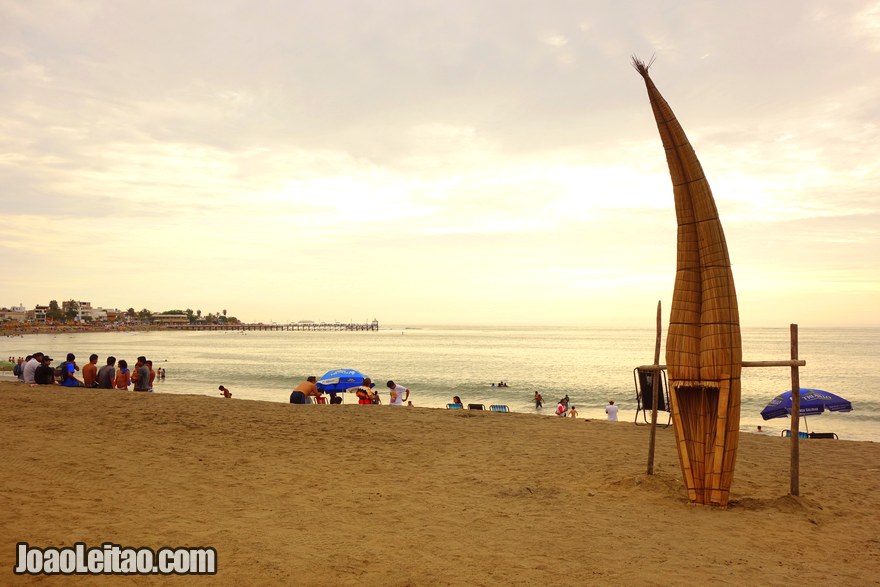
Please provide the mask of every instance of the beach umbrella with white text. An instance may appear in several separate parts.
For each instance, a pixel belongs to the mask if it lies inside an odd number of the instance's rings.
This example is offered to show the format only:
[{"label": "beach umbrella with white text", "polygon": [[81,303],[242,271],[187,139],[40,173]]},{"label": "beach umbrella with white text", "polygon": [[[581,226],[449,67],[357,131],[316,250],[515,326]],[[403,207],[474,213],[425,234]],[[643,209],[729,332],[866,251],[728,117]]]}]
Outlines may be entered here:
[{"label": "beach umbrella with white text", "polygon": [[334,369],[324,374],[317,382],[317,389],[323,393],[342,393],[362,385],[367,376],[356,370],[352,369]]},{"label": "beach umbrella with white text", "polygon": [[[829,392],[817,389],[805,388],[800,388],[800,416],[818,415],[825,411],[840,412],[852,412],[852,403],[848,400]],[[792,392],[788,390],[774,398],[761,412],[762,419],[767,420],[791,415],[792,407]]]}]

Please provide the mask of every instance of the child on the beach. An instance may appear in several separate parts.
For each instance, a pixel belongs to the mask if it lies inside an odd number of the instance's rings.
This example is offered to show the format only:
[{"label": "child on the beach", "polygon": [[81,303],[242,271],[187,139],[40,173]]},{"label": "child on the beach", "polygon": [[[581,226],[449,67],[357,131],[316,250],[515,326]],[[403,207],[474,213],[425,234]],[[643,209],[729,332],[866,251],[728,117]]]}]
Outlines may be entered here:
[{"label": "child on the beach", "polygon": [[221,393],[219,394],[223,396],[223,397],[228,399],[232,397],[231,391],[229,389],[222,385],[220,385],[218,389],[219,389]]},{"label": "child on the beach", "polygon": [[573,405],[572,405],[569,410],[569,416],[573,418],[576,418],[577,416],[577,411],[575,406]]}]

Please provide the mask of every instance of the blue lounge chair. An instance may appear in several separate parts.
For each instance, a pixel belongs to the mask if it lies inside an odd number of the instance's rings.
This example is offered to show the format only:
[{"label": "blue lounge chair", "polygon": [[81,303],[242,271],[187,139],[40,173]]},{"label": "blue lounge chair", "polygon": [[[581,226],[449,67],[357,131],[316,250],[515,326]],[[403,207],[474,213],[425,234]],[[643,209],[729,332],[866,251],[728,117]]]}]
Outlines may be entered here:
[{"label": "blue lounge chair", "polygon": [[[799,431],[798,436],[803,439],[838,439],[839,437],[836,433],[816,432],[811,432]],[[782,437],[791,437],[791,430],[787,429],[784,429],[781,434]]]},{"label": "blue lounge chair", "polygon": [[506,405],[490,405],[490,411],[497,412],[503,412],[505,413],[510,412],[509,407]]},{"label": "blue lounge chair", "polygon": [[463,408],[462,404],[450,403],[448,404],[447,405],[447,409],[463,409]]}]

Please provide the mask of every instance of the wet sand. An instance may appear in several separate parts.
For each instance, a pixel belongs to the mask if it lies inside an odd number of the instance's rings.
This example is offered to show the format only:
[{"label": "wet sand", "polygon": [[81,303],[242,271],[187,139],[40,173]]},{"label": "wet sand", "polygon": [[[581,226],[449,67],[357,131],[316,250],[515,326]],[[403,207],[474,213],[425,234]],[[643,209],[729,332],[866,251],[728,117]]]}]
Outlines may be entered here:
[{"label": "wet sand", "polygon": [[[13,576],[17,541],[43,546],[114,543],[131,546],[213,546],[218,552],[218,574],[212,577],[146,577],[136,582],[158,583],[346,585],[578,585],[813,584],[856,585],[880,584],[880,444],[813,439],[801,443],[801,497],[789,497],[789,440],[743,433],[729,510],[688,506],[670,428],[658,430],[655,476],[644,475],[649,429],[630,424],[509,414],[375,406],[302,406],[211,397],[32,387],[0,381],[0,442],[3,472],[0,482],[0,564],[3,585],[46,581],[46,577]],[[119,582],[119,577],[78,577],[82,583]]]}]

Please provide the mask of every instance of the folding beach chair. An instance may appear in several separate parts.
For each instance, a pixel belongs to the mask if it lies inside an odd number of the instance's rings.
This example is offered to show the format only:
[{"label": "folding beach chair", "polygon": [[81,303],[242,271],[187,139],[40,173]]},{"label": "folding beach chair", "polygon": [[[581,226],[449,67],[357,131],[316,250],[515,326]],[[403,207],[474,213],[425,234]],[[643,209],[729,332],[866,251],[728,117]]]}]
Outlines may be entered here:
[{"label": "folding beach chair", "polygon": [[502,412],[506,413],[510,411],[507,405],[490,405],[490,411],[497,412]]},{"label": "folding beach chair", "polygon": [[[634,422],[638,425],[650,424],[650,414],[652,410],[653,398],[653,378],[658,372],[660,376],[657,399],[657,413],[666,412],[667,422],[661,425],[667,428],[671,423],[671,411],[665,370],[660,371],[644,370],[637,367],[633,371],[636,391],[637,409]],[[639,413],[643,416],[644,424],[638,422]]]},{"label": "folding beach chair", "polygon": [[471,410],[485,410],[485,406],[482,404],[468,404],[468,409]]},{"label": "folding beach chair", "polygon": [[453,403],[449,403],[448,405],[447,403],[447,409],[463,409],[463,408],[462,404]]},{"label": "folding beach chair", "polygon": [[327,403],[327,398],[322,396],[323,397],[313,397],[313,403],[316,404],[321,404],[326,405]]}]

